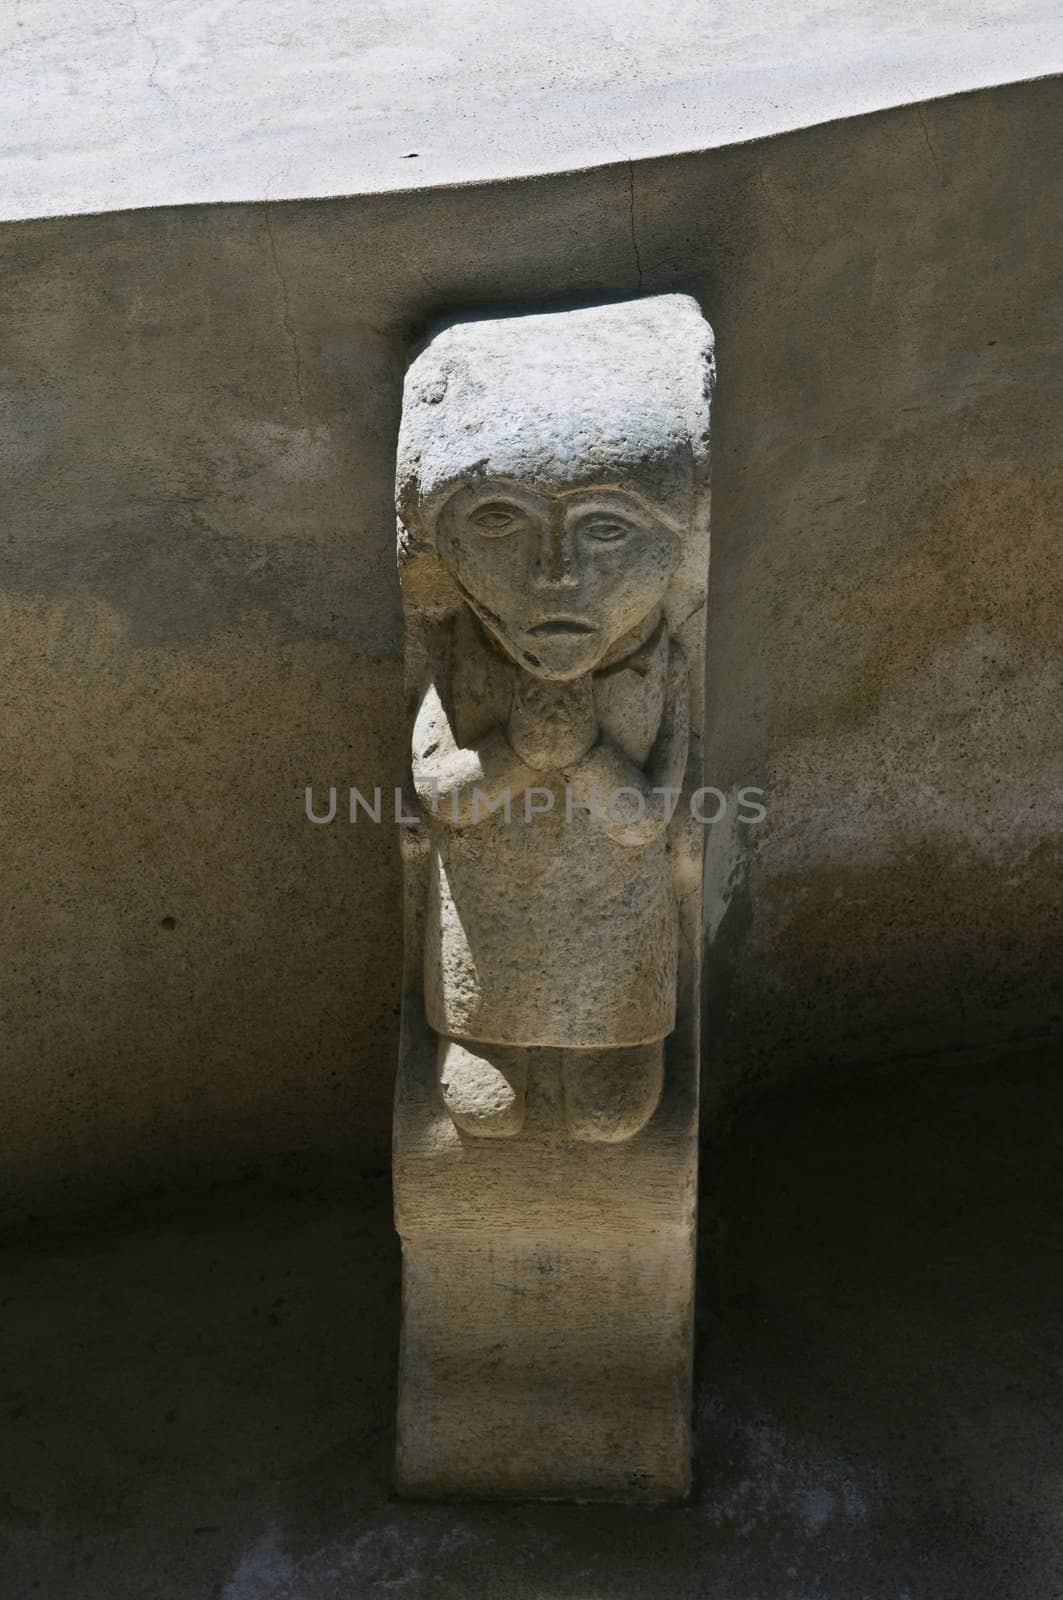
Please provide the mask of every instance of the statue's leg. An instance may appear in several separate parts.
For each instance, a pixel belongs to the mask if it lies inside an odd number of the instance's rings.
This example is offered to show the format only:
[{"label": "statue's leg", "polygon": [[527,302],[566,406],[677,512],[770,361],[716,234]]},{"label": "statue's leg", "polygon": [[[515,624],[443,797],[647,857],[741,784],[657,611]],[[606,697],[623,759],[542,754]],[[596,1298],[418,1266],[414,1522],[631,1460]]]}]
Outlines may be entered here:
[{"label": "statue's leg", "polygon": [[597,1050],[565,1050],[562,1054],[562,1078],[567,1129],[571,1136],[583,1141],[615,1143],[630,1139],[648,1123],[659,1103],[663,1081],[663,1040],[646,1044]]},{"label": "statue's leg", "polygon": [[454,1123],[462,1132],[482,1137],[511,1137],[520,1132],[524,1123],[528,1052],[523,1047],[454,1040],[440,1036],[438,1051],[439,1081],[445,1105]]}]

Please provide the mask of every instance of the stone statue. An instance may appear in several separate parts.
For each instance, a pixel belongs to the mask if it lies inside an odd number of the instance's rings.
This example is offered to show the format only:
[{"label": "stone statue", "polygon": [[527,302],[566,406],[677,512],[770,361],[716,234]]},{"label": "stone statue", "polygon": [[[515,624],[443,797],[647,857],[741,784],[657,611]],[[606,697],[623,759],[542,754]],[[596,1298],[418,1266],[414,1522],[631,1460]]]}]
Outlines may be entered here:
[{"label": "stone statue", "polygon": [[[707,480],[711,334],[693,300],[665,296],[577,311],[459,323],[439,334],[409,368],[398,456],[400,559],[407,613],[413,783],[423,822],[407,836],[407,983],[396,1129],[397,1209],[409,1267],[412,1230],[403,1229],[404,1159],[428,1137],[445,1189],[447,1162],[484,1150],[484,1178],[521,1185],[521,1177],[589,1146],[639,1147],[652,1130],[665,1085],[665,1042],[677,1027],[677,1004],[696,1040],[696,995],[681,996],[681,972],[696,974],[698,931],[682,922],[700,921],[701,841],[687,801],[700,776],[700,684],[707,561]],[[450,1212],[452,1225],[493,1238],[498,1219]],[[432,1111],[426,1055],[434,1056],[435,1106]],[[686,1202],[691,1185],[682,1162],[676,1170]],[[546,1481],[522,1492],[565,1492]]]}]

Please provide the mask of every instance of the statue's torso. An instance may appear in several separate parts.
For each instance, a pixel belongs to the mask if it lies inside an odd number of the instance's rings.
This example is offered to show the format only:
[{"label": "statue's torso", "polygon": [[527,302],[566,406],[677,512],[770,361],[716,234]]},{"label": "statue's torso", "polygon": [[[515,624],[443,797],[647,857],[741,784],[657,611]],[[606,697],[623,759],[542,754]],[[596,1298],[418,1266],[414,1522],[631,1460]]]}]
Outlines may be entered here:
[{"label": "statue's torso", "polygon": [[[460,830],[433,818],[425,951],[426,1019],[435,1030],[452,1037],[512,1044],[591,1048],[661,1039],[674,1027],[677,949],[675,900],[665,831],[646,846],[617,843],[576,806],[567,818],[563,776],[544,772],[540,785],[554,794],[554,810],[525,819],[525,797],[516,796],[508,824],[500,811]],[[601,729],[635,765],[643,765],[658,733],[664,701],[670,639],[663,624],[639,651],[594,676],[594,699]],[[458,743],[467,745],[508,720],[514,668],[486,642],[468,616],[456,618],[452,634],[448,705]]]}]

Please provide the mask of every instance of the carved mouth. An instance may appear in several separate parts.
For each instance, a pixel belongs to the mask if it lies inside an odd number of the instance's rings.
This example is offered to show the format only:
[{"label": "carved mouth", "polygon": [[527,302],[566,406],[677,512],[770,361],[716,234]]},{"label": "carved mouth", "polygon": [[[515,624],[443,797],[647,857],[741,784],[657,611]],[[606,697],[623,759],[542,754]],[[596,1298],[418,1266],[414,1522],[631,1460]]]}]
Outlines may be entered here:
[{"label": "carved mouth", "polygon": [[527,630],[534,637],[557,639],[585,637],[598,631],[593,625],[576,618],[559,617],[548,619]]}]

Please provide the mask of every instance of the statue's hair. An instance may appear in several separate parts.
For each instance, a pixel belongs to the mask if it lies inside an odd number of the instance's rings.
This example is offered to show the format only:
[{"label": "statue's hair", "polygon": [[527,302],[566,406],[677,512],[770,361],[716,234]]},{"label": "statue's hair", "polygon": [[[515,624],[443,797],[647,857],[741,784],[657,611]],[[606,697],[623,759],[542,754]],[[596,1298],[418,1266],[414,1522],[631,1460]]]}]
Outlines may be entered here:
[{"label": "statue's hair", "polygon": [[437,335],[408,368],[397,465],[397,506],[408,554],[432,545],[435,513],[458,487],[482,479],[500,479],[546,490],[606,486],[627,490],[652,505],[681,536],[697,521],[697,502],[708,481],[709,410],[713,372],[712,333],[693,300],[683,295],[666,295],[572,311],[455,323]]}]

